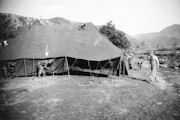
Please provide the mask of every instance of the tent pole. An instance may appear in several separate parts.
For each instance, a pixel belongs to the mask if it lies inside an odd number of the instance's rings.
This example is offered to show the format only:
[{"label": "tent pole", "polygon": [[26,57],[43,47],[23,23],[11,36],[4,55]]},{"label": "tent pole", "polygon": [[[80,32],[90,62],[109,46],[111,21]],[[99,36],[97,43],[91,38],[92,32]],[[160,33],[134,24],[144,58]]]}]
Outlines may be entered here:
[{"label": "tent pole", "polygon": [[103,67],[100,65],[101,67],[100,74],[101,74],[103,70],[101,69],[104,69],[108,62],[108,60]]},{"label": "tent pole", "polygon": [[72,65],[71,67],[73,67],[75,64],[77,60],[75,57],[75,60]]},{"label": "tent pole", "polygon": [[[108,76],[111,71],[111,75],[113,75],[113,66],[111,66],[111,63],[109,59],[108,62],[109,60],[109,64],[111,68],[109,72],[108,71]],[[113,86],[114,88],[114,79],[112,77],[111,81],[112,79],[111,83]]]},{"label": "tent pole", "polygon": [[99,60],[98,63],[96,67],[96,71],[97,70],[99,65]]},{"label": "tent pole", "polygon": [[33,78],[35,73],[34,72],[34,56],[33,59]]},{"label": "tent pole", "polygon": [[121,67],[122,63],[121,65],[122,62],[120,57],[119,60],[119,74],[118,72],[119,76],[121,75],[122,65]]},{"label": "tent pole", "polygon": [[112,68],[110,60],[108,60],[110,67],[111,67],[109,73],[108,71],[108,75],[111,74],[112,76],[112,72],[113,66]]},{"label": "tent pole", "polygon": [[119,72],[117,71],[120,67],[120,59],[119,57],[118,62],[116,68],[117,73],[115,74],[118,76],[119,76]]},{"label": "tent pole", "polygon": [[[96,71],[97,70],[99,65],[99,60],[98,63],[96,67]],[[96,74],[95,77],[97,77],[98,73],[94,73]],[[100,66],[100,68],[101,68],[101,67]]]},{"label": "tent pole", "polygon": [[26,64],[25,58],[24,60],[24,68],[26,77],[27,77]]},{"label": "tent pole", "polygon": [[90,76],[92,76],[90,63],[88,59],[88,64],[90,71]]},{"label": "tent pole", "polygon": [[125,74],[125,61],[123,59],[123,66],[122,64],[123,68],[123,78]]},{"label": "tent pole", "polygon": [[69,65],[68,62],[67,57],[65,57],[68,70],[68,75],[70,75],[69,69]]}]

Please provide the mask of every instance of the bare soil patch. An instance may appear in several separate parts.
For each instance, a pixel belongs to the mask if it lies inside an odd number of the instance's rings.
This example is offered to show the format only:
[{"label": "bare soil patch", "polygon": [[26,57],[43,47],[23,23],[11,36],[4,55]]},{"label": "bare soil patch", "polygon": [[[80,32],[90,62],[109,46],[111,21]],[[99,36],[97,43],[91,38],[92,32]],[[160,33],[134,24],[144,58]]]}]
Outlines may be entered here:
[{"label": "bare soil patch", "polygon": [[[167,88],[162,90],[158,86],[136,79],[126,77],[114,78],[95,77],[81,76],[49,76],[41,78],[34,77],[21,78],[17,78],[10,80],[1,80],[0,85],[0,120],[68,120],[133,120],[152,120],[156,119],[163,120],[177,120],[179,117],[179,99],[178,88],[177,86],[176,91],[174,86],[168,86]],[[173,80],[170,81],[166,80],[171,84]],[[163,75],[164,73],[159,74]]]}]

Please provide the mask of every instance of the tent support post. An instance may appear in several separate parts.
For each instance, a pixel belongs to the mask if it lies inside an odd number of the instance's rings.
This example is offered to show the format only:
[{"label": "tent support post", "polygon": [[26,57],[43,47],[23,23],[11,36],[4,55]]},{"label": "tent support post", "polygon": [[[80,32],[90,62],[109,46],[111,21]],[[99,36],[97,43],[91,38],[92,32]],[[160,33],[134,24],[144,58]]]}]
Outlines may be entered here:
[{"label": "tent support post", "polygon": [[67,57],[65,57],[67,66],[68,71],[68,75],[70,75],[69,69],[69,65],[68,62]]},{"label": "tent support post", "polygon": [[109,73],[108,71],[108,75],[111,74],[112,76],[112,72],[113,66],[112,68],[110,60],[108,60],[110,67],[111,67]]},{"label": "tent support post", "polygon": [[25,76],[27,77],[26,64],[25,58],[24,60],[24,66]]},{"label": "tent support post", "polygon": [[119,76],[119,71],[118,70],[120,67],[120,59],[119,57],[118,62],[116,68],[116,75]]},{"label": "tent support post", "polygon": [[123,70],[123,78],[125,75],[125,61],[123,61],[123,66],[122,64]]},{"label": "tent support post", "polygon": [[121,74],[122,66],[121,62],[122,64],[121,58],[119,58],[119,73],[118,73],[120,77]]},{"label": "tent support post", "polygon": [[34,68],[34,57],[33,60],[33,77],[35,75]]},{"label": "tent support post", "polygon": [[100,74],[101,74],[103,70],[101,69],[104,69],[108,62],[108,60],[102,68],[101,63],[100,66],[101,67]]},{"label": "tent support post", "polygon": [[[112,76],[113,74],[113,69],[114,69],[112,65],[111,67],[111,61],[109,60],[108,59],[109,63],[109,64],[111,68],[109,72],[108,71],[108,76],[110,72]],[[113,86],[114,88],[114,79],[110,79],[112,80],[111,83]]]},{"label": "tent support post", "polygon": [[88,59],[88,64],[90,71],[90,76],[92,76],[91,70],[91,66],[89,61]]},{"label": "tent support post", "polygon": [[[95,70],[97,70],[99,65],[99,60],[98,63]],[[95,77],[97,77],[98,73],[96,74],[95,72]],[[101,70],[101,67],[100,68]]]},{"label": "tent support post", "polygon": [[75,57],[75,60],[72,65],[71,67],[73,67],[75,64],[77,60]]},{"label": "tent support post", "polygon": [[96,67],[96,71],[97,70],[99,65],[99,60],[98,63]]}]

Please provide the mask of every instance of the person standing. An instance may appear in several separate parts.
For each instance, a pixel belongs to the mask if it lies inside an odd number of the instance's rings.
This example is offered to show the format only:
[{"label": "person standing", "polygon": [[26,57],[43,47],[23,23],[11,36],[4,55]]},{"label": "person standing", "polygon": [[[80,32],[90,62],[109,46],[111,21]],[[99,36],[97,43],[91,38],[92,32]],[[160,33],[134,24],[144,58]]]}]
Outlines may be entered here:
[{"label": "person standing", "polygon": [[157,77],[156,76],[157,70],[159,67],[159,61],[157,56],[155,55],[154,54],[152,50],[149,54],[150,56],[150,61],[151,75],[151,81],[153,82],[157,81]]},{"label": "person standing", "polygon": [[[129,74],[129,67],[128,60],[129,56],[126,50],[125,52],[124,50],[121,62],[123,63],[121,63],[122,71],[121,73],[124,75],[122,76],[127,75]],[[121,68],[120,67],[120,69],[121,69]]]},{"label": "person standing", "polygon": [[141,70],[143,62],[143,60],[141,56],[138,61],[138,66],[140,70]]}]

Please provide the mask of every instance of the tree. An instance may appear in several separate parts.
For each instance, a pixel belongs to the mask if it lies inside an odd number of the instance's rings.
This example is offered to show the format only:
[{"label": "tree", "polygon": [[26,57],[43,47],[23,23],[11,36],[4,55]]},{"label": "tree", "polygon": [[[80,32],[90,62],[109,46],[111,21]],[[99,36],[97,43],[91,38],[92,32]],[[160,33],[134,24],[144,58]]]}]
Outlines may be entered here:
[{"label": "tree", "polygon": [[114,23],[113,25],[112,21],[107,22],[107,25],[104,25],[100,27],[100,33],[107,37],[113,44],[120,48],[126,49],[130,47],[130,43],[125,35],[125,33],[116,29]]}]

